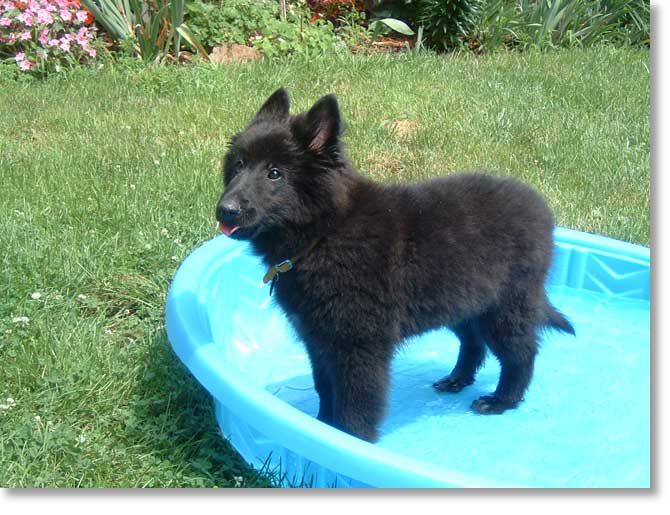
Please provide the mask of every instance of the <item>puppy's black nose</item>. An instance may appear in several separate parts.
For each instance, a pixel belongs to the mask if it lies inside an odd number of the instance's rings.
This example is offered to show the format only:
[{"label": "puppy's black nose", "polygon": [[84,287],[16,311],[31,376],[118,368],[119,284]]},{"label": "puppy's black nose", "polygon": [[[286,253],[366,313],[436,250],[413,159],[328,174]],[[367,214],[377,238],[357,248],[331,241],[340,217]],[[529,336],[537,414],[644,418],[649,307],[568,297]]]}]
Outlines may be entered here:
[{"label": "puppy's black nose", "polygon": [[232,202],[225,202],[217,205],[216,213],[216,217],[218,221],[226,223],[231,223],[235,222],[240,213],[240,207],[238,203]]}]

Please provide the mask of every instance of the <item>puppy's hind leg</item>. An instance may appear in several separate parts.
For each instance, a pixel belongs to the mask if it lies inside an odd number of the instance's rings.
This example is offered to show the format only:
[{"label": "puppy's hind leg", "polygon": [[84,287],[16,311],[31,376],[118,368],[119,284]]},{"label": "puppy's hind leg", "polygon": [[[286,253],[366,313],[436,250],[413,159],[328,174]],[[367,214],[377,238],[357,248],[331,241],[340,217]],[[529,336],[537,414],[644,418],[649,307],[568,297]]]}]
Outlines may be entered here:
[{"label": "puppy's hind leg", "polygon": [[525,392],[532,379],[535,358],[538,350],[537,335],[537,324],[534,320],[532,309],[521,314],[516,308],[520,306],[516,306],[511,309],[503,309],[489,314],[488,320],[484,319],[482,325],[486,341],[492,352],[499,360],[501,367],[501,371],[497,388],[493,394],[481,397],[473,402],[472,408],[482,414],[499,414],[509,409],[517,407],[518,403],[522,401]]},{"label": "puppy's hind leg", "polygon": [[485,359],[486,349],[484,341],[482,340],[477,320],[469,320],[453,328],[454,332],[460,340],[460,346],[459,353],[456,364],[451,373],[433,384],[433,387],[438,391],[443,391],[453,393],[457,393],[474,382],[476,372],[480,367]]}]

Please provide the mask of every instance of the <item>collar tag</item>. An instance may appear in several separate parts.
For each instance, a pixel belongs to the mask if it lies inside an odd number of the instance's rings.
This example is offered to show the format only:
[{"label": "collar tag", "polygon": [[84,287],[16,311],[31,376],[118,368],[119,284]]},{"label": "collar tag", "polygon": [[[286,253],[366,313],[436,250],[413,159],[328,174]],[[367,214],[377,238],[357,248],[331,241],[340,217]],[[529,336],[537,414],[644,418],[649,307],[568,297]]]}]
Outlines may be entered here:
[{"label": "collar tag", "polygon": [[270,267],[263,278],[263,283],[266,284],[271,281],[270,294],[271,295],[274,288],[275,284],[278,279],[280,274],[287,272],[294,268],[295,264],[301,259],[310,251],[315,247],[319,240],[318,238],[311,241],[309,246],[293,258],[284,260],[280,263]]},{"label": "collar tag", "polygon": [[264,283],[271,281],[270,290],[269,295],[271,296],[276,283],[278,281],[280,274],[290,271],[293,267],[293,262],[289,259],[288,259],[272,267],[271,268],[263,279]]},{"label": "collar tag", "polygon": [[278,279],[279,274],[284,273],[289,271],[294,267],[293,262],[289,259],[288,259],[280,263],[272,266],[264,276],[263,281],[266,284],[272,280]]},{"label": "collar tag", "polygon": [[278,273],[283,273],[287,272],[293,268],[293,262],[289,259],[288,259],[276,265],[275,266],[275,267]]}]

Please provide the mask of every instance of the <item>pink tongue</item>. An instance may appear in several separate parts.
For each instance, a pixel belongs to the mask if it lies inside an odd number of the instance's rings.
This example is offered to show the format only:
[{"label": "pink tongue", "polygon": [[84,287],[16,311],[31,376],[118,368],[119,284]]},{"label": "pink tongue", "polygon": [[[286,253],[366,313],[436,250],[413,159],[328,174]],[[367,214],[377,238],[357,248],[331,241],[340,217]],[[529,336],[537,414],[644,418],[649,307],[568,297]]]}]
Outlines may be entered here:
[{"label": "pink tongue", "polygon": [[239,229],[239,226],[234,226],[228,225],[222,222],[219,223],[219,228],[221,232],[225,234],[227,236],[231,236],[235,231]]}]

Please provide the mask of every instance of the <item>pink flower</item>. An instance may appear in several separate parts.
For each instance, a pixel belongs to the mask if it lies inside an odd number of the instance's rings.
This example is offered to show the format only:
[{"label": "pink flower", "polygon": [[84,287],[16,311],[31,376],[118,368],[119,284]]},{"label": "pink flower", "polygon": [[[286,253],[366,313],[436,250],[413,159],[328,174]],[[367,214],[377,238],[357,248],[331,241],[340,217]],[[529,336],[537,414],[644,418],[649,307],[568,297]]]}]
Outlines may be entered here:
[{"label": "pink flower", "polygon": [[27,71],[31,69],[34,65],[34,63],[27,61],[24,60],[19,63],[19,68],[24,71]]},{"label": "pink flower", "polygon": [[15,59],[17,63],[19,63],[25,59],[25,54],[22,52],[20,52],[15,55]]},{"label": "pink flower", "polygon": [[53,23],[53,19],[50,13],[45,9],[39,9],[37,12],[37,22],[40,24],[44,24],[48,25]]},{"label": "pink flower", "polygon": [[87,19],[88,18],[88,14],[87,12],[83,10],[80,10],[76,12],[76,17],[79,22],[84,23]]},{"label": "pink flower", "polygon": [[76,42],[81,46],[83,46],[87,45],[88,41],[87,34],[83,33],[80,31],[75,37]]},{"label": "pink flower", "polygon": [[16,34],[14,33],[10,33],[7,42],[9,44],[13,44],[16,40]]},{"label": "pink flower", "polygon": [[70,22],[72,20],[72,16],[71,12],[65,9],[61,9],[60,12],[60,16],[62,20],[66,22]]},{"label": "pink flower", "polygon": [[19,39],[21,41],[26,41],[31,39],[32,37],[30,31],[25,31],[20,34]]},{"label": "pink flower", "polygon": [[60,44],[60,48],[64,51],[66,52],[70,50],[70,42],[62,38]]},{"label": "pink flower", "polygon": [[42,46],[48,45],[47,44],[49,40],[48,36],[50,34],[49,33],[48,29],[44,29],[40,32],[39,41]]},{"label": "pink flower", "polygon": [[34,20],[30,12],[24,11],[17,18],[28,27],[29,27],[33,26]]},{"label": "pink flower", "polygon": [[2,17],[1,19],[0,17],[0,26],[4,26],[6,27],[11,25],[12,21],[11,19],[6,17]]},{"label": "pink flower", "polygon": [[58,46],[60,42],[59,41],[58,39],[52,39],[48,41],[48,45],[49,47],[53,47]]},{"label": "pink flower", "polygon": [[94,58],[95,56],[96,58],[96,53],[97,53],[95,48],[91,48],[93,49],[89,49],[88,52],[89,56]]}]

